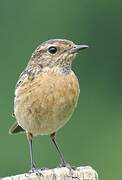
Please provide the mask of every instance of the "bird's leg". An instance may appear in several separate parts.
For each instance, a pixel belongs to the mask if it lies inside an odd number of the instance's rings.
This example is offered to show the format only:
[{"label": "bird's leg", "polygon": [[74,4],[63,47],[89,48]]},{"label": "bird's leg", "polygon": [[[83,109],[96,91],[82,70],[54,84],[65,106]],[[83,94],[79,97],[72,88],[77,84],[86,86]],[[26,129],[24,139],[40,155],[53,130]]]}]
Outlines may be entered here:
[{"label": "bird's leg", "polygon": [[38,169],[35,164],[33,157],[33,146],[32,142],[33,136],[32,134],[28,132],[27,134],[27,138],[29,143],[30,157],[31,164],[31,168],[30,172],[34,173],[32,172],[34,172],[39,175],[40,173],[39,174]]},{"label": "bird's leg", "polygon": [[60,166],[65,167],[67,166],[67,164],[64,158],[63,154],[60,149],[56,141],[55,134],[56,136],[56,133],[52,133],[50,136],[53,143],[56,148],[61,160]]}]

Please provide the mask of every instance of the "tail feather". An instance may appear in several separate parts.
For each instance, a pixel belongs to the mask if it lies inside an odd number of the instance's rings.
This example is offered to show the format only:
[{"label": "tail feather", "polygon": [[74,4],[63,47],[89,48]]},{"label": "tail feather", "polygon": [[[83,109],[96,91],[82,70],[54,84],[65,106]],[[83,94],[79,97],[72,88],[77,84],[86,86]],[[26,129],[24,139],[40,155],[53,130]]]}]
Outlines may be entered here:
[{"label": "tail feather", "polygon": [[14,134],[26,131],[20,126],[19,126],[17,122],[15,122],[11,127],[9,130],[10,135],[11,134]]}]

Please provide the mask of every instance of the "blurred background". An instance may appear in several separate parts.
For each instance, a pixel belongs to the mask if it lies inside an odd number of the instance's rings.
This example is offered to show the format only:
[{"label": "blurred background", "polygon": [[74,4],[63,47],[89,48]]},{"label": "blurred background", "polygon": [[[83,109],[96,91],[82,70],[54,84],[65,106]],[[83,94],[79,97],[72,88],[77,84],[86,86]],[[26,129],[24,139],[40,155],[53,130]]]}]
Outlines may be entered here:
[{"label": "blurred background", "polygon": [[[59,132],[57,136],[58,141],[67,161],[74,166],[89,165],[96,169],[99,175],[100,180],[113,180],[122,179],[122,92],[122,52],[121,48],[122,38],[122,2],[119,0],[90,0],[63,0],[59,1],[55,0],[36,1],[30,0],[0,0],[0,123],[0,176],[7,176],[27,172],[30,168],[30,162],[28,145],[25,134],[20,134],[13,136],[8,135],[8,129],[15,120],[11,115],[13,111],[13,101],[15,84],[21,71],[24,69],[34,49],[42,42],[48,39],[55,38],[64,38],[69,39],[77,43],[89,44],[90,48],[79,54],[73,65],[73,69],[78,77],[80,82],[81,90],[80,98],[78,106],[69,123],[63,128]],[[47,167],[52,168],[58,166],[58,156],[47,135],[34,138],[34,154],[38,167]]]}]

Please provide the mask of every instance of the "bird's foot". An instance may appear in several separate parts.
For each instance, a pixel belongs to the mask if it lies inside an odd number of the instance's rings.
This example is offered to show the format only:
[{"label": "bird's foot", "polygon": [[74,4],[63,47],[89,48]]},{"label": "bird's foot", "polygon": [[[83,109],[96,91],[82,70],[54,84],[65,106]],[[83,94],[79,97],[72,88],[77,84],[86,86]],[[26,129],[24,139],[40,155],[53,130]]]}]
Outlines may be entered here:
[{"label": "bird's foot", "polygon": [[60,167],[67,167],[71,172],[71,170],[75,170],[77,168],[75,166],[71,166],[70,164],[65,161],[64,161],[60,163],[59,166]]},{"label": "bird's foot", "polygon": [[28,172],[30,173],[34,173],[38,176],[43,176],[42,171],[41,173],[42,169],[37,168],[34,163],[30,171]]},{"label": "bird's foot", "polygon": [[49,168],[45,167],[41,167],[40,169],[41,171],[45,170],[49,170]]}]

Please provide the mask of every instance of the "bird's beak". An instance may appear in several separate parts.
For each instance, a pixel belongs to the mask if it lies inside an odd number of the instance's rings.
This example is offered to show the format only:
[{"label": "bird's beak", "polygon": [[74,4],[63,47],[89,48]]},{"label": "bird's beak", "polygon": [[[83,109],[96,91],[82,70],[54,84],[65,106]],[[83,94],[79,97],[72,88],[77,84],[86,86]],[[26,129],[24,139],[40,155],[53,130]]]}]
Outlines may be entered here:
[{"label": "bird's beak", "polygon": [[75,45],[71,52],[71,53],[75,53],[79,52],[79,51],[90,47],[87,45]]}]

